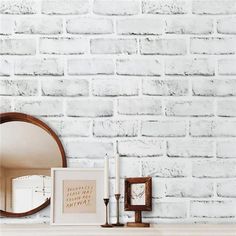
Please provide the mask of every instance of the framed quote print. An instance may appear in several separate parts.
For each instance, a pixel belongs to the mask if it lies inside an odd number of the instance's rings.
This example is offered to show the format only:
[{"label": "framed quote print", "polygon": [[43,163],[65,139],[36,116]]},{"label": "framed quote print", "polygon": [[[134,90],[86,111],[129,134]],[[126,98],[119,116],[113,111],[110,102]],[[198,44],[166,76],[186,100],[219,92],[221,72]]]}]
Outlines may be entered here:
[{"label": "framed quote print", "polygon": [[104,220],[104,204],[103,200],[104,178],[103,169],[89,169],[67,168],[52,168],[51,173],[53,183],[51,203],[51,225],[100,225]]}]

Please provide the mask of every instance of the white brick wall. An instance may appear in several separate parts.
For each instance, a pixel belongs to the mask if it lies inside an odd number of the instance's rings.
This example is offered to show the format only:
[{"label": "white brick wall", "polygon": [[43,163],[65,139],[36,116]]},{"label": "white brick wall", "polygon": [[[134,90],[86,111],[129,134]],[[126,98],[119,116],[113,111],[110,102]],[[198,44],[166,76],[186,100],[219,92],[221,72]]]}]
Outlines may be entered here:
[{"label": "white brick wall", "polygon": [[[153,211],[144,213],[144,217],[153,222],[217,222],[236,223],[236,97],[236,0],[59,0],[1,0],[0,5],[0,112],[18,111],[35,115],[49,124],[61,138],[67,154],[69,166],[94,167],[102,167],[104,154],[108,154],[111,159],[111,167],[114,168],[113,156],[117,152],[121,159],[121,176],[153,176]],[[49,211],[47,210],[30,217],[19,219],[23,222],[43,222],[49,220]],[[133,216],[133,213],[124,212],[124,217]],[[114,179],[114,172],[111,168],[111,176]],[[4,219],[4,223],[12,220]]]}]

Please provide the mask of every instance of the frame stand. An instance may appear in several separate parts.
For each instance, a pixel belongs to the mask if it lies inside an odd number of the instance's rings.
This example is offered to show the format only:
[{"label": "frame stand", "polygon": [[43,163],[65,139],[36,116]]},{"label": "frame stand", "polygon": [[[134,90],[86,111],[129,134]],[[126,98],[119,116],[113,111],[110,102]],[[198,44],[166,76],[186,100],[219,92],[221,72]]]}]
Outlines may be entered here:
[{"label": "frame stand", "polygon": [[106,209],[106,220],[105,224],[101,225],[101,227],[108,227],[106,228],[110,227],[108,228],[113,227],[112,225],[108,223],[108,208],[109,200],[107,197],[105,200],[104,198],[104,202]]},{"label": "frame stand", "polygon": [[116,207],[117,221],[115,224],[112,224],[113,226],[118,227],[122,227],[125,225],[119,222],[119,204],[120,194],[115,194],[116,202]]},{"label": "frame stand", "polygon": [[127,227],[150,227],[150,223],[143,223],[142,220],[142,212],[140,211],[135,211],[135,222],[129,222],[127,223]]}]

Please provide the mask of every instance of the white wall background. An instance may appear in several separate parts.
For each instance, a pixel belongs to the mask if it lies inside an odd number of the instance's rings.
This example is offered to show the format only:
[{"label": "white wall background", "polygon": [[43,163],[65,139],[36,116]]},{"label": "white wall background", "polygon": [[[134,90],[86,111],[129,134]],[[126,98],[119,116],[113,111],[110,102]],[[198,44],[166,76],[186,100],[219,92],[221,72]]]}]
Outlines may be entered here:
[{"label": "white wall background", "polygon": [[[103,158],[106,153],[112,158],[116,152],[120,155],[122,164],[122,176],[152,176],[154,187],[153,197],[154,211],[144,214],[148,221],[169,223],[176,222],[236,222],[236,90],[236,0],[67,0],[1,0],[0,5],[0,55],[1,111],[18,111],[32,114],[48,122],[62,138],[70,166],[76,166],[78,161],[80,166],[102,166]],[[48,221],[48,209],[21,221],[25,222],[41,222]],[[3,222],[14,222],[14,219],[2,219]],[[114,177],[113,165],[110,173]]]}]

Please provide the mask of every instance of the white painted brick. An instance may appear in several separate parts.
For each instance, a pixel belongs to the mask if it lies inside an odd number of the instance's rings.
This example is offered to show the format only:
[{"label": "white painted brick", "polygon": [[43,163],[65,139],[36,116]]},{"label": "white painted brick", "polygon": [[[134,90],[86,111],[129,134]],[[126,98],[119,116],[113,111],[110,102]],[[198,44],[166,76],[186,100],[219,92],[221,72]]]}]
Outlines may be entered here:
[{"label": "white painted brick", "polygon": [[61,34],[63,31],[63,23],[61,18],[53,17],[41,16],[39,17],[28,17],[20,18],[17,20],[16,21],[16,28],[15,32],[19,34]]},{"label": "white painted brick", "polygon": [[38,84],[36,80],[0,80],[0,95],[19,96],[34,96],[38,94]]},{"label": "white painted brick", "polygon": [[217,20],[217,32],[221,34],[236,34],[236,17],[228,17],[226,18],[222,18]]},{"label": "white painted brick", "polygon": [[93,134],[97,137],[133,137],[137,136],[138,132],[138,125],[137,121],[121,120],[106,120],[102,121],[94,121]]},{"label": "white painted brick", "polygon": [[213,183],[209,182],[205,180],[199,180],[179,179],[175,179],[177,180],[172,180],[167,182],[166,187],[166,196],[169,197],[177,197],[204,198],[208,198],[213,196]]},{"label": "white painted brick", "polygon": [[185,39],[151,39],[147,38],[140,41],[140,50],[141,54],[148,55],[156,55],[154,54],[161,55],[182,55],[186,54],[187,50],[187,46],[186,41]]},{"label": "white painted brick", "polygon": [[230,141],[229,140],[225,141],[218,141],[217,143],[216,150],[216,154],[218,158],[236,158],[236,141],[234,140]]},{"label": "white painted brick", "polygon": [[235,161],[227,160],[210,160],[204,161],[206,160],[202,161],[197,161],[192,164],[192,173],[193,177],[204,178],[225,178],[236,177],[236,163]]},{"label": "white painted brick", "polygon": [[88,42],[86,39],[78,38],[41,38],[39,42],[39,49],[40,53],[45,54],[83,54],[87,52],[88,50]]},{"label": "white painted brick", "polygon": [[174,219],[185,218],[187,217],[187,207],[185,202],[156,202],[158,203],[154,203],[153,210],[153,211],[144,213],[144,217],[149,217]]},{"label": "white painted brick", "polygon": [[236,101],[234,100],[221,100],[217,102],[217,114],[218,116],[227,117],[235,117],[236,115]]},{"label": "white painted brick", "polygon": [[108,142],[90,141],[70,140],[66,140],[68,141],[64,141],[65,145],[65,150],[68,157],[73,158],[103,158],[107,155],[108,156],[113,156],[113,146],[112,142]]},{"label": "white painted brick", "polygon": [[172,160],[163,160],[143,159],[142,170],[142,174],[143,176],[162,177],[167,178],[184,177],[188,176],[190,170],[188,162],[181,160],[176,161]]},{"label": "white painted brick", "polygon": [[66,25],[67,33],[74,34],[109,34],[113,33],[113,23],[111,19],[103,18],[89,18],[85,17],[81,18],[74,18],[67,20]]},{"label": "white painted brick", "polygon": [[9,61],[4,59],[0,59],[0,76],[9,76],[11,72],[11,66]]},{"label": "white painted brick", "polygon": [[191,121],[190,129],[190,133],[192,136],[211,137],[236,137],[236,121],[226,120],[215,121],[211,120],[198,120],[196,121]]},{"label": "white painted brick", "polygon": [[191,201],[190,204],[190,213],[191,217],[203,217],[214,218],[218,218],[235,217],[236,215],[236,202],[234,201]]},{"label": "white painted brick", "polygon": [[62,75],[64,74],[63,69],[63,61],[59,59],[53,58],[25,58],[23,59],[19,59],[15,61],[14,70],[16,75]]},{"label": "white painted brick", "polygon": [[117,74],[121,75],[125,75],[144,76],[156,76],[161,75],[162,71],[162,69],[161,65],[159,61],[155,59],[118,59],[116,64],[117,66]]},{"label": "white painted brick", "polygon": [[1,16],[0,27],[0,35],[9,35],[13,34],[14,30],[14,22],[13,18],[8,17],[4,16]]},{"label": "white painted brick", "polygon": [[0,5],[0,14],[33,14],[37,13],[37,7],[38,9],[37,1],[33,0],[13,0],[15,1],[9,0],[1,0]]},{"label": "white painted brick", "polygon": [[170,59],[166,60],[165,67],[165,74],[168,75],[200,75],[209,76],[214,75],[214,61],[210,59],[202,58],[180,58],[176,59]]},{"label": "white painted brick", "polygon": [[88,13],[89,9],[89,1],[87,0],[60,0],[59,4],[57,0],[43,0],[42,3],[42,13],[47,14],[63,14],[67,15],[80,14],[84,14]]},{"label": "white painted brick", "polygon": [[143,13],[154,14],[168,14],[172,15],[179,14],[185,14],[189,12],[190,6],[190,2],[185,0],[154,0],[156,1],[150,0],[146,0],[142,2],[142,11]]},{"label": "white painted brick", "polygon": [[156,199],[156,198],[159,199],[164,198],[166,195],[166,188],[165,181],[164,181],[159,178],[152,178],[152,197]]},{"label": "white painted brick", "polygon": [[41,84],[42,90],[42,95],[49,96],[88,96],[89,92],[89,88],[88,81],[83,79],[66,79],[62,80],[52,79],[48,79],[46,80],[42,80]]},{"label": "white painted brick", "polygon": [[127,96],[138,95],[138,85],[139,81],[135,79],[120,79],[122,78],[117,79],[113,79],[109,78],[110,79],[94,79],[92,83],[93,95],[98,96]]},{"label": "white painted brick", "polygon": [[139,1],[133,0],[95,0],[94,3],[93,8],[93,12],[97,14],[106,15],[134,15],[139,13]]},{"label": "white painted brick", "polygon": [[129,18],[117,20],[117,32],[118,34],[127,35],[159,35],[163,33],[164,31],[164,23],[162,19],[158,18],[153,18],[137,17],[135,18]]},{"label": "white painted brick", "polygon": [[69,59],[68,62],[68,74],[71,75],[87,75],[110,74],[114,74],[114,65],[113,60],[109,59],[93,58],[83,58],[79,59]]},{"label": "white painted brick", "polygon": [[177,140],[169,140],[167,143],[167,155],[171,157],[205,157],[203,158],[213,157],[214,155],[214,143],[213,141],[199,140],[193,140],[179,139]]},{"label": "white painted brick", "polygon": [[122,99],[118,99],[118,112],[119,114],[128,115],[160,115],[162,111],[161,108],[161,103],[160,99],[150,98],[120,98]]},{"label": "white painted brick", "polygon": [[29,101],[29,99],[25,99],[23,100],[15,100],[14,105],[14,110],[16,111],[25,113],[36,116],[62,116],[63,114],[63,106],[62,101],[58,100],[59,99],[51,100],[53,99],[47,100],[34,99]]},{"label": "white painted brick", "polygon": [[213,0],[215,1],[209,0],[193,0],[192,10],[194,14],[235,14],[236,12],[236,8],[235,1],[233,0]]},{"label": "white painted brick", "polygon": [[9,39],[0,39],[0,55],[34,55],[36,52],[36,41],[33,39],[11,39],[7,38]]},{"label": "white painted brick", "polygon": [[186,132],[186,125],[185,121],[179,121],[169,120],[159,121],[154,120],[150,121],[143,121],[141,125],[141,134],[142,136],[161,137],[180,137],[185,136]]},{"label": "white painted brick", "polygon": [[68,116],[88,117],[108,117],[113,115],[113,104],[111,100],[90,99],[83,99],[77,100],[79,99],[75,100],[71,100],[67,101],[66,112]]},{"label": "white painted brick", "polygon": [[174,17],[166,20],[166,33],[171,34],[209,34],[213,33],[213,20],[209,18],[195,17]]},{"label": "white painted brick", "polygon": [[96,54],[133,54],[137,53],[137,40],[135,39],[112,39],[108,38],[110,39],[92,39],[91,42],[91,53]]},{"label": "white painted brick", "polygon": [[164,80],[148,79],[144,79],[143,82],[143,94],[148,95],[167,96],[183,96],[188,94],[188,80],[180,79],[182,80],[173,79],[175,80],[170,80],[162,79]]},{"label": "white painted brick", "polygon": [[11,104],[11,100],[10,98],[0,97],[0,111],[1,113],[6,112],[11,112],[11,108],[12,108]]},{"label": "white painted brick", "polygon": [[180,101],[174,100],[176,101],[171,101],[167,102],[166,107],[166,115],[169,116],[213,116],[214,112],[213,105],[213,101],[209,100],[178,100]]},{"label": "white painted brick", "polygon": [[164,144],[162,141],[156,140],[127,140],[123,141],[118,141],[118,153],[122,156],[132,156],[136,157],[147,156],[162,156],[164,151]]},{"label": "white painted brick", "polygon": [[210,54],[214,55],[229,54],[234,54],[236,51],[236,39],[234,38],[221,38],[217,37],[219,38],[192,38],[190,41],[190,52],[193,54]]},{"label": "white painted brick", "polygon": [[220,59],[218,62],[218,66],[219,74],[222,75],[236,75],[236,59],[228,59],[224,58],[226,59]]},{"label": "white painted brick", "polygon": [[222,197],[236,197],[236,180],[226,180],[228,181],[223,181],[217,184],[217,196]]}]

